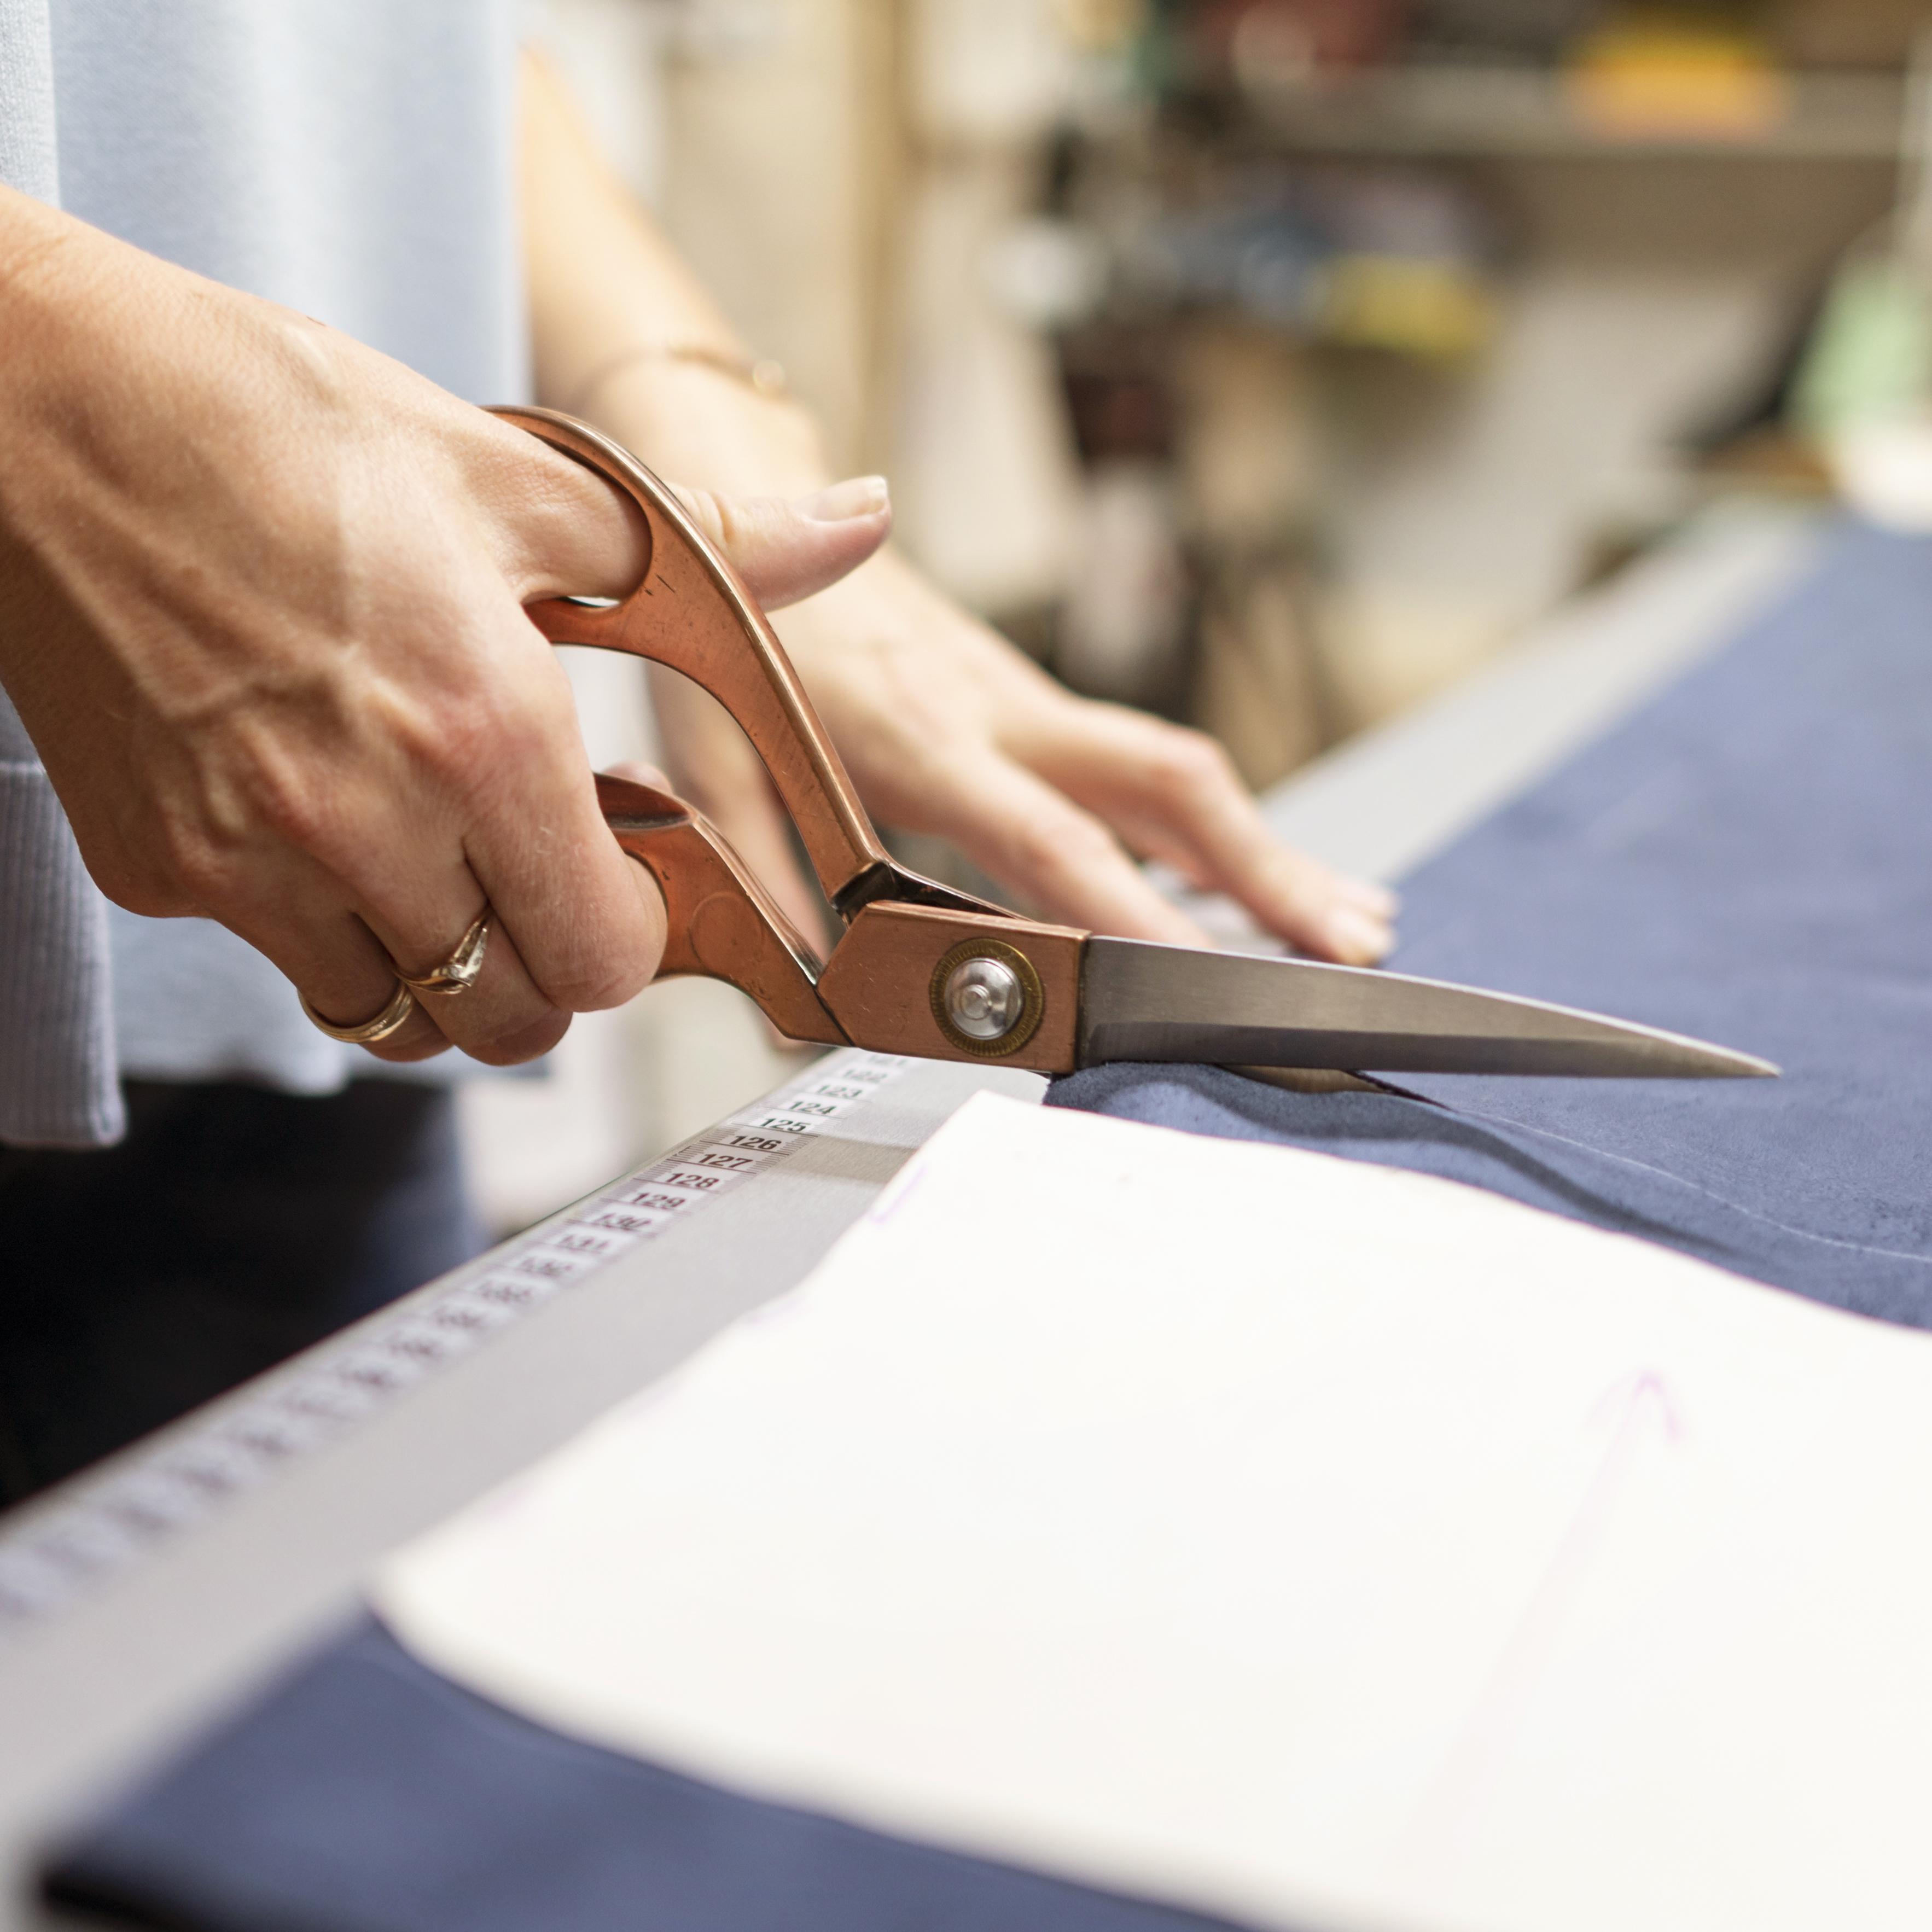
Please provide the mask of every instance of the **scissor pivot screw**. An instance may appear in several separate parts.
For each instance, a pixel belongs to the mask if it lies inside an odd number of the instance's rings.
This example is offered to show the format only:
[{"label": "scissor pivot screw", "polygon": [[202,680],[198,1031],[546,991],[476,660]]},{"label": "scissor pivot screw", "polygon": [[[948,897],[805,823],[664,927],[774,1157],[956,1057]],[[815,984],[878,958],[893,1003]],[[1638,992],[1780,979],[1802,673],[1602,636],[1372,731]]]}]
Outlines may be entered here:
[{"label": "scissor pivot screw", "polygon": [[932,981],[932,1006],[940,1028],[955,1046],[976,1057],[1002,1057],[1019,1050],[1036,1031],[1043,1012],[1044,994],[1038,975],[1025,956],[1009,945],[991,939],[968,940],[952,948],[937,964]]},{"label": "scissor pivot screw", "polygon": [[998,959],[975,956],[956,967],[946,981],[946,998],[948,1014],[958,1029],[974,1040],[990,1042],[1002,1038],[1018,1024],[1024,1010],[1024,992],[1017,974]]}]

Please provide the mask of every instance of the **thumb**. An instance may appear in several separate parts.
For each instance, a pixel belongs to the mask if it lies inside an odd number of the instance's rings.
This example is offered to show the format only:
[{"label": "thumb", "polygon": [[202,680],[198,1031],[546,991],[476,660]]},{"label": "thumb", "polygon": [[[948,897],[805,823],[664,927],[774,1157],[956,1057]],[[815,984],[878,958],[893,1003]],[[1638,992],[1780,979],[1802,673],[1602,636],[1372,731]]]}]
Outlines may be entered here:
[{"label": "thumb", "polygon": [[797,602],[836,582],[871,556],[884,542],[892,524],[890,498],[885,478],[872,476],[847,480],[809,496],[789,502],[776,497],[734,499],[682,486],[672,486],[681,503],[736,568],[760,605],[770,611]]}]

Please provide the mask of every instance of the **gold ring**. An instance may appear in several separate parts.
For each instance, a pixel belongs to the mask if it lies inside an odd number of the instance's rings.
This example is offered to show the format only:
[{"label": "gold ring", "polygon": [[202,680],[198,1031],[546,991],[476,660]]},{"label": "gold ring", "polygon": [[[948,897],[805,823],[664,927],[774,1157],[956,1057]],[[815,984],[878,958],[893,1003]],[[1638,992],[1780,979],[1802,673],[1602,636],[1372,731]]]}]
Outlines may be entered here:
[{"label": "gold ring", "polygon": [[406,1024],[416,1008],[413,997],[408,986],[400,983],[382,1009],[370,1018],[358,1024],[341,1025],[331,1021],[318,1012],[304,995],[298,994],[304,1014],[315,1027],[332,1038],[347,1043],[369,1046],[388,1038]]},{"label": "gold ring", "polygon": [[422,994],[454,994],[469,991],[481,975],[486,949],[491,909],[487,902],[447,958],[424,976],[411,976],[398,970],[398,978],[403,986]]}]

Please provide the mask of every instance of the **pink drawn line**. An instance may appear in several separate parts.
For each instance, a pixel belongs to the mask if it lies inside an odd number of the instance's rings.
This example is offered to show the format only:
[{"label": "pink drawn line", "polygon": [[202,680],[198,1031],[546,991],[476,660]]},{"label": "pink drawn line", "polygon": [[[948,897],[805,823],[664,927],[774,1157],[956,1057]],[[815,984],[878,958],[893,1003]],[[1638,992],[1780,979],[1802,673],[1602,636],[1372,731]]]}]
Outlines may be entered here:
[{"label": "pink drawn line", "polygon": [[1411,1824],[1404,1862],[1438,1868],[1456,1854],[1468,1822],[1494,1786],[1581,1592],[1588,1569],[1603,1543],[1646,1430],[1655,1427],[1669,1445],[1680,1442],[1684,1432],[1677,1406],[1662,1376],[1643,1370],[1623,1378],[1606,1392],[1592,1413],[1593,1424],[1608,1418],[1612,1430],[1603,1458],[1575,1514]]}]

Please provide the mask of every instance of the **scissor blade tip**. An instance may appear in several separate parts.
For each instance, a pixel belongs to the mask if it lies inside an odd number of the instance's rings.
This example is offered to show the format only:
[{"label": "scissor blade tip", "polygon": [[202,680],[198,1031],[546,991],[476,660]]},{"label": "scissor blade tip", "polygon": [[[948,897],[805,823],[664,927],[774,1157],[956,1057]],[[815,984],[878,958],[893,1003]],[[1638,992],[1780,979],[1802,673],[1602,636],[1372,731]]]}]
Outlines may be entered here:
[{"label": "scissor blade tip", "polygon": [[1781,1077],[1783,1070],[1778,1064],[1758,1056],[1700,1042],[1686,1042],[1686,1051],[1679,1064],[1657,1070],[1666,1076],[1694,1078],[1772,1078]]},{"label": "scissor blade tip", "polygon": [[1189,1060],[1291,1069],[1582,1078],[1694,1079],[1779,1077],[1780,1069],[1764,1058],[1678,1033],[1516,994],[1325,963],[1202,952],[1098,937],[1088,941],[1084,963],[1080,1062]]}]

